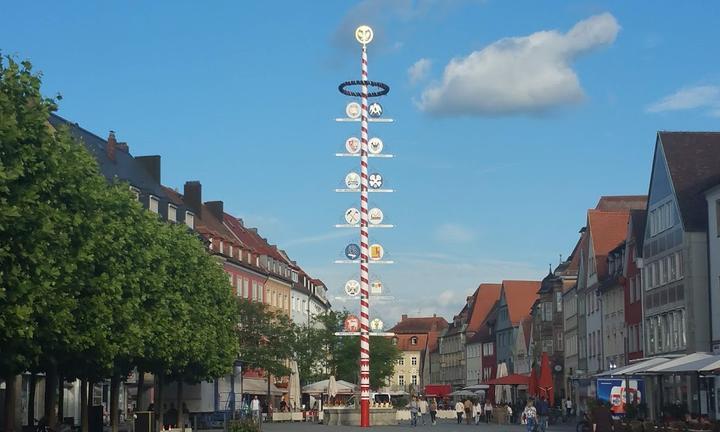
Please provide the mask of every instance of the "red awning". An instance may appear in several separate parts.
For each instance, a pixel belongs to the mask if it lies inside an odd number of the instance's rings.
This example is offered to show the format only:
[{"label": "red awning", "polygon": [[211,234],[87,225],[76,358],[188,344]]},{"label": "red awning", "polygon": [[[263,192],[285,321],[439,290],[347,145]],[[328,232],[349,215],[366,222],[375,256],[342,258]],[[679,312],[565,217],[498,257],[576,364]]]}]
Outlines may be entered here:
[{"label": "red awning", "polygon": [[430,384],[425,386],[424,391],[425,389],[425,396],[437,397],[442,398],[446,396],[452,392],[452,385]]},{"label": "red awning", "polygon": [[528,385],[530,377],[527,375],[516,374],[513,374],[494,379],[489,380],[484,382],[484,384],[493,385]]}]

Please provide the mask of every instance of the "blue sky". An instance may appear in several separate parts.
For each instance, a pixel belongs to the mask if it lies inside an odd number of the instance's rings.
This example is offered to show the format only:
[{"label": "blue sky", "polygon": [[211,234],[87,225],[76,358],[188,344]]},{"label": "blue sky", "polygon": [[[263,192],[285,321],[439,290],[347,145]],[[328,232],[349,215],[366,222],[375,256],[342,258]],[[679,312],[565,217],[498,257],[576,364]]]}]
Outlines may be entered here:
[{"label": "blue sky", "polygon": [[[359,22],[373,26],[377,35],[369,48],[370,79],[388,82],[392,92],[382,101],[386,116],[397,119],[394,125],[371,125],[370,136],[382,136],[387,151],[398,155],[395,160],[372,161],[371,170],[381,172],[396,194],[370,198],[398,228],[371,232],[397,264],[374,269],[396,300],[376,304],[377,316],[392,324],[402,314],[439,313],[450,319],[478,284],[516,278],[543,278],[549,264],[570,253],[588,209],[604,194],[646,194],[656,130],[716,130],[720,114],[720,67],[716,47],[720,2],[624,1],[366,0],[295,2],[177,1],[79,2],[8,2],[1,11],[0,51],[29,59],[44,73],[45,94],[63,94],[59,114],[104,137],[113,128],[135,155],[162,154],[164,184],[181,188],[186,180],[202,180],[205,200],[224,200],[227,210],[254,225],[339,296],[346,278],[357,277],[356,268],[332,264],[356,233],[334,229],[346,208],[356,205],[356,195],[332,193],[358,160],[334,157],[347,137],[358,134],[358,125],[334,123],[349,100],[337,92],[338,82],[359,78],[359,48],[352,31]],[[356,305],[335,299],[337,307]]]}]

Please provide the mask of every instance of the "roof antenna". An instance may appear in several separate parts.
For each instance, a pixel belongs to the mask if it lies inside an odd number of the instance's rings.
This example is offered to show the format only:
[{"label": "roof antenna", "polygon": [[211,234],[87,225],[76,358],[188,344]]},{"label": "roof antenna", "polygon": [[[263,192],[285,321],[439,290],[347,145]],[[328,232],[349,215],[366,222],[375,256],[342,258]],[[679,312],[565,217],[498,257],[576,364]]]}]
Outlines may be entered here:
[{"label": "roof antenna", "polygon": [[562,264],[563,260],[562,258],[562,254],[559,254],[559,264]]}]

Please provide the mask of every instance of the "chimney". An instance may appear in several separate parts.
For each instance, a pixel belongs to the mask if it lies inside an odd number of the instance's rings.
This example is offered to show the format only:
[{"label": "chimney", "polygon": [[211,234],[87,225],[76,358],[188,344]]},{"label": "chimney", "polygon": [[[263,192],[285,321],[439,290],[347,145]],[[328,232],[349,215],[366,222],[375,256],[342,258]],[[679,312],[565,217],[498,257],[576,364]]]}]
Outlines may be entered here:
[{"label": "chimney", "polygon": [[401,321],[403,321],[407,319],[408,317],[408,315],[406,314],[402,314]]},{"label": "chimney", "polygon": [[115,153],[117,145],[116,137],[115,136],[115,132],[111,130],[108,137],[106,146],[106,150],[107,156],[111,161],[115,161]]},{"label": "chimney", "polygon": [[242,218],[237,218],[237,220],[240,225],[240,226],[244,227],[244,222]]},{"label": "chimney", "polygon": [[224,206],[223,201],[209,201],[204,204],[209,208],[210,212],[217,220],[222,221],[224,213]]},{"label": "chimney", "polygon": [[150,175],[153,180],[157,183],[161,183],[161,157],[158,155],[154,155],[150,156],[141,156],[135,157],[135,159]]},{"label": "chimney", "polygon": [[187,206],[197,217],[201,217],[202,191],[202,187],[200,181],[187,181],[184,186],[184,201]]},{"label": "chimney", "polygon": [[128,142],[118,142],[117,145],[117,150],[120,151],[125,152],[123,153],[129,154],[129,147],[127,143]]}]

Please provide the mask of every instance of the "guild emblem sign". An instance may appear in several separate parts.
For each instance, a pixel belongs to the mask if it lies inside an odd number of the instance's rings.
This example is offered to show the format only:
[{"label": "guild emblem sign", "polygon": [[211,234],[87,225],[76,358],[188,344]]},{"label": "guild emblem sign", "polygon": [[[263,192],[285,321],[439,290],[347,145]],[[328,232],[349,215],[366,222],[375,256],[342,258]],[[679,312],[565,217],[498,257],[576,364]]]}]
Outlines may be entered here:
[{"label": "guild emblem sign", "polygon": [[381,281],[380,280],[376,280],[371,283],[370,288],[370,293],[373,294],[382,294],[383,290],[383,285]]},{"label": "guild emblem sign", "polygon": [[368,149],[371,154],[378,154],[382,152],[383,148],[383,142],[380,138],[374,137],[369,140],[368,145]]},{"label": "guild emblem sign", "polygon": [[344,330],[347,332],[358,332],[360,329],[360,322],[357,316],[351,314],[349,315],[348,315],[344,322]]},{"label": "guild emblem sign", "polygon": [[382,331],[384,324],[381,320],[376,318],[377,319],[373,319],[370,324],[371,330],[376,331]]},{"label": "guild emblem sign", "polygon": [[357,119],[360,117],[361,113],[361,109],[360,105],[356,102],[351,102],[346,105],[346,114],[349,118],[353,119]]},{"label": "guild emblem sign", "polygon": [[345,144],[347,152],[351,154],[356,154],[360,151],[361,147],[361,143],[359,139],[356,137],[352,137],[347,139]]},{"label": "guild emblem sign", "polygon": [[382,259],[384,255],[384,251],[383,247],[379,244],[374,244],[370,246],[370,259],[375,260],[380,260]]},{"label": "guild emblem sign", "polygon": [[382,223],[384,216],[382,211],[378,208],[373,208],[369,210],[369,214],[368,215],[370,224],[375,225]]},{"label": "guild emblem sign", "polygon": [[381,174],[377,173],[371,173],[369,177],[369,185],[374,189],[378,189],[382,187],[383,183],[383,179]]},{"label": "guild emblem sign", "polygon": [[383,112],[383,108],[381,104],[377,102],[374,102],[369,105],[368,109],[368,113],[370,117],[374,118],[378,118],[382,116]]},{"label": "guild emblem sign", "polygon": [[354,280],[348,280],[345,285],[345,291],[347,295],[352,297],[357,296],[360,292],[360,285],[358,281]]},{"label": "guild emblem sign", "polygon": [[346,175],[345,179],[345,183],[348,189],[357,189],[360,187],[361,181],[360,175],[354,172],[351,172]]},{"label": "guild emblem sign", "polygon": [[355,260],[359,258],[360,256],[360,247],[356,244],[353,243],[348,245],[345,248],[345,256],[350,260]]},{"label": "guild emblem sign", "polygon": [[355,225],[359,223],[361,215],[359,210],[355,208],[350,208],[346,210],[345,215],[345,221],[350,225]]},{"label": "guild emblem sign", "polygon": [[369,44],[372,40],[374,35],[373,31],[370,27],[366,25],[362,25],[357,28],[355,32],[355,36],[357,41],[362,44]]}]

